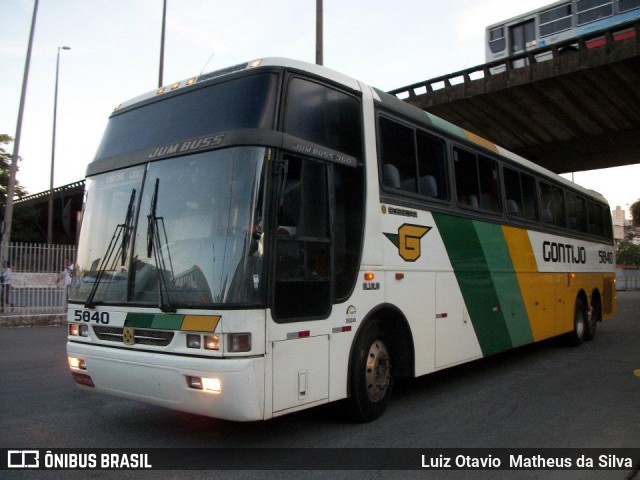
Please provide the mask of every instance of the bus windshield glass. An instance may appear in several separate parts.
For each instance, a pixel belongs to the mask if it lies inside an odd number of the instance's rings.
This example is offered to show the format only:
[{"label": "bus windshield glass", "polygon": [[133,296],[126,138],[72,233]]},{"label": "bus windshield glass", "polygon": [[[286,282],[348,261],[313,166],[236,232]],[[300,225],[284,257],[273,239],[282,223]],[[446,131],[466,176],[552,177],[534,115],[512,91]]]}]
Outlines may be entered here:
[{"label": "bus windshield glass", "polygon": [[211,133],[239,129],[264,128],[273,128],[275,112],[275,96],[277,84],[277,74],[260,73],[224,81],[140,107],[111,117],[96,155],[96,159],[106,158],[137,151],[150,147]]},{"label": "bus windshield glass", "polygon": [[261,304],[264,193],[263,188],[263,170],[265,147],[236,147],[179,157],[94,176],[87,179],[85,211],[79,244],[76,277],[70,293],[70,300],[87,304],[130,304],[159,306],[166,310],[178,308],[196,308],[224,304]]}]

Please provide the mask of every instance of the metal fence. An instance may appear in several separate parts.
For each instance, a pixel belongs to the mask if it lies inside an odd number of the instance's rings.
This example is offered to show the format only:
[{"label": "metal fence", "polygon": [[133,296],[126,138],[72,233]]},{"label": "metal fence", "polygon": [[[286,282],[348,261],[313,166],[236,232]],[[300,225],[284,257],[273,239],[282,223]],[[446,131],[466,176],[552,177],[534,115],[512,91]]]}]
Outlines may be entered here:
[{"label": "metal fence", "polygon": [[34,315],[57,314],[64,314],[66,310],[67,289],[65,285],[39,286],[24,286],[20,285],[16,286],[11,285],[6,291],[3,297],[3,315]]},{"label": "metal fence", "polygon": [[2,287],[0,291],[0,304],[3,316],[64,314],[66,310],[67,292],[63,273],[65,266],[65,261],[74,262],[76,252],[74,245],[62,245],[11,243],[6,252],[0,250],[0,258],[4,259],[2,267]]},{"label": "metal fence", "polygon": [[74,245],[33,244],[23,243],[11,243],[8,248],[6,256],[2,251],[1,258],[8,262],[12,272],[35,273],[60,273],[64,268],[64,260],[68,259],[72,262],[74,261],[76,250]]},{"label": "metal fence", "polygon": [[625,268],[616,268],[616,290],[640,290],[640,269],[631,267]]}]

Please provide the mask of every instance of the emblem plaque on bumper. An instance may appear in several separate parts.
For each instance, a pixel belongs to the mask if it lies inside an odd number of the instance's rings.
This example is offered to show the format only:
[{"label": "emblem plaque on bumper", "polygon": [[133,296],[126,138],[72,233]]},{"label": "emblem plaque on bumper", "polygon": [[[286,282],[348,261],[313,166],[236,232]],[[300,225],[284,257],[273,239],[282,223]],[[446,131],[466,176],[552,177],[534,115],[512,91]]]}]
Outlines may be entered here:
[{"label": "emblem plaque on bumper", "polygon": [[134,336],[134,329],[130,327],[124,327],[123,330],[123,343],[127,345],[132,345],[135,343]]}]

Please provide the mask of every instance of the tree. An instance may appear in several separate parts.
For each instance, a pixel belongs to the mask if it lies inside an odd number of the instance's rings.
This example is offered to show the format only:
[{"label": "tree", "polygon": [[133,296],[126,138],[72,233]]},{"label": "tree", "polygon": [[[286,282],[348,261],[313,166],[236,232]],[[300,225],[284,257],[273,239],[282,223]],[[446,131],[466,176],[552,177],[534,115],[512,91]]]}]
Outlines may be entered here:
[{"label": "tree", "polygon": [[632,217],[632,225],[635,227],[640,227],[640,199],[638,200],[632,204],[630,208]]},{"label": "tree", "polygon": [[[4,210],[6,203],[6,198],[8,187],[11,170],[12,155],[5,151],[4,145],[7,145],[13,142],[13,138],[6,134],[0,134],[0,203],[1,215],[4,216]],[[15,196],[20,197],[27,195],[26,189],[18,184],[16,180],[15,191]]]},{"label": "tree", "polygon": [[[38,214],[37,210],[32,207],[25,207],[21,209],[14,209],[12,232],[12,241],[31,242],[33,243],[43,241],[37,230],[37,218]],[[13,142],[13,138],[6,134],[0,134],[0,218],[4,219],[7,192],[11,169],[12,155],[5,150],[4,146]],[[14,193],[19,198],[26,196],[28,193],[25,188],[16,182]]]},{"label": "tree", "polygon": [[623,241],[619,243],[618,248],[616,255],[616,263],[622,265],[640,265],[640,246],[634,244],[628,241]]}]

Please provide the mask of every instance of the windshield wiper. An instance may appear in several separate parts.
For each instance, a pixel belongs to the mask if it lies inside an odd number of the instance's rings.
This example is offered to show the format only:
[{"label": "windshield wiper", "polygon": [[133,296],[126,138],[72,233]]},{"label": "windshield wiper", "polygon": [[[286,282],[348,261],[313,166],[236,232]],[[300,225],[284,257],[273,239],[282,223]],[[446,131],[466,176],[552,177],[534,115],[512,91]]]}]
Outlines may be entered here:
[{"label": "windshield wiper", "polygon": [[[163,312],[168,313],[176,312],[176,308],[172,306],[170,301],[169,290],[165,276],[165,272],[170,273],[173,280],[174,276],[172,262],[169,248],[167,235],[163,217],[156,217],[159,185],[160,178],[156,178],[153,195],[151,200],[150,211],[148,216],[147,243],[147,258],[151,257],[153,253],[158,283],[158,293],[159,299],[158,306]],[[160,227],[161,225],[164,238],[164,247],[167,252],[170,270],[167,270],[164,256],[160,250],[163,248],[162,239],[160,235]]]},{"label": "windshield wiper", "polygon": [[118,257],[120,256],[121,266],[125,266],[129,243],[131,238],[132,222],[133,221],[136,190],[132,189],[124,223],[116,226],[110,242],[101,262],[96,274],[95,281],[84,305],[85,308],[94,308],[95,304],[94,299],[99,285],[103,278],[106,271],[110,266],[110,271],[114,271]]}]

